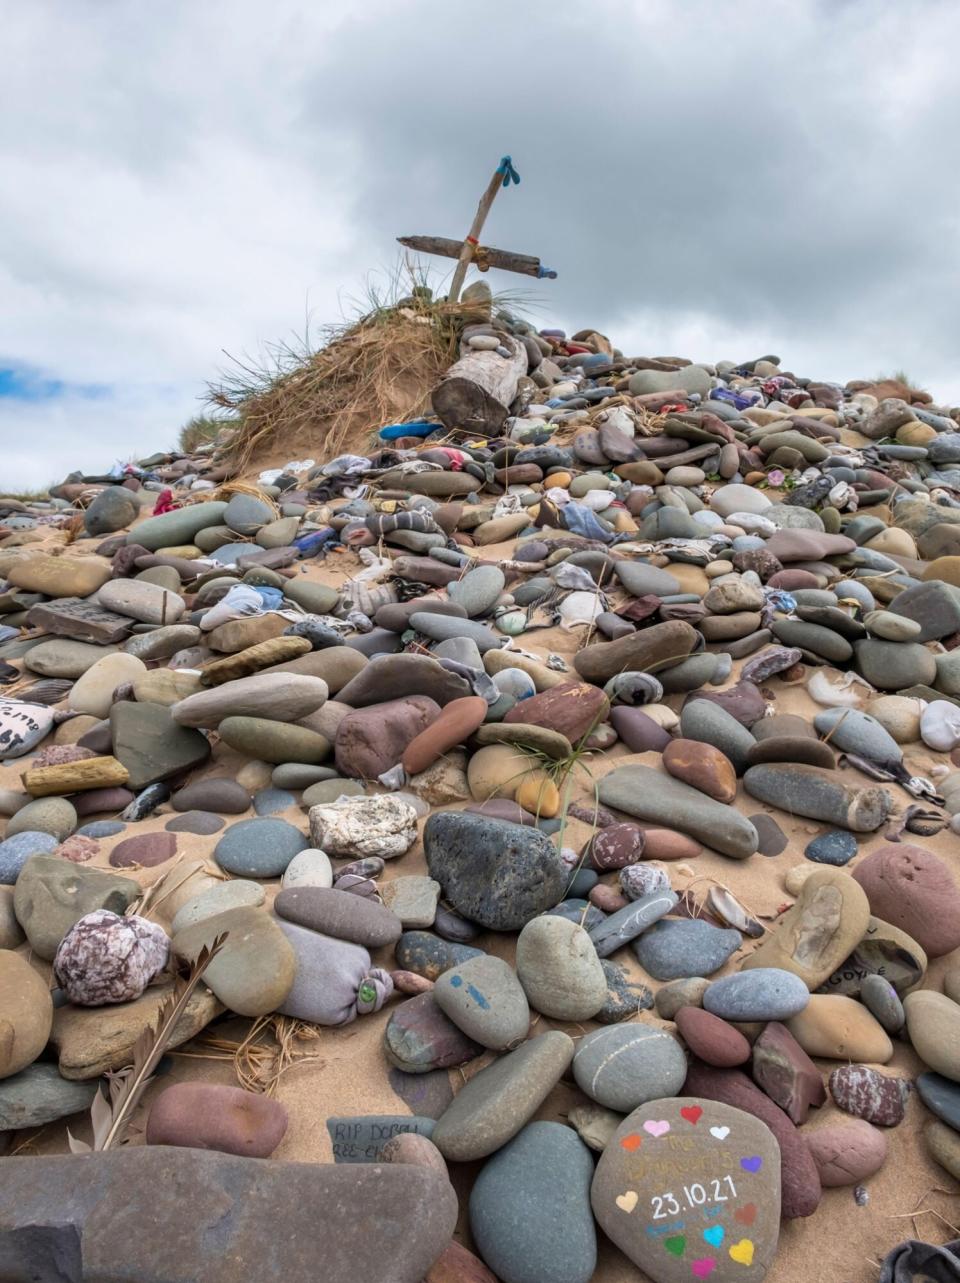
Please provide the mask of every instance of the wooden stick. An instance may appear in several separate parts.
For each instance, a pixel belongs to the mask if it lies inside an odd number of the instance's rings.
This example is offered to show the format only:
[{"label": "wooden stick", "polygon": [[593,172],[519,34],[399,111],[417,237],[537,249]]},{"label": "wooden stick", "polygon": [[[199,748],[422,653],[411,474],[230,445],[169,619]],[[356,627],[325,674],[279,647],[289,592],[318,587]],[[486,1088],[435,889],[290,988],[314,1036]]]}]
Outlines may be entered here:
[{"label": "wooden stick", "polygon": [[99,788],[122,786],[128,782],[129,774],[127,768],[113,756],[101,756],[52,766],[31,768],[21,773],[21,779],[26,791],[35,797],[59,795]]},{"label": "wooden stick", "polygon": [[447,301],[452,303],[457,301],[481,231],[498,192],[503,183],[504,177],[502,170],[498,167],[481,199],[471,227],[462,245],[458,263],[451,282]]},{"label": "wooden stick", "polygon": [[[487,246],[476,246],[474,250],[474,263],[481,272],[494,268],[540,278],[556,278],[556,273],[543,267],[539,257],[502,250]],[[428,236],[397,237],[399,243],[416,252],[459,259],[463,243],[451,238]]]}]

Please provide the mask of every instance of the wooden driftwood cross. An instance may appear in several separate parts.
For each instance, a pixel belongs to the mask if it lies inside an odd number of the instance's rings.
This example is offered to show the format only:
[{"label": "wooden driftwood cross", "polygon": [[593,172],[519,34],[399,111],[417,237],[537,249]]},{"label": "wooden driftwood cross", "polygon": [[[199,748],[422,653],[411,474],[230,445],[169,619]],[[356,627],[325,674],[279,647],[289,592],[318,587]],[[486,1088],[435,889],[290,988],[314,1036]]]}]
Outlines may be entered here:
[{"label": "wooden driftwood cross", "polygon": [[517,184],[520,180],[509,156],[504,156],[481,199],[470,230],[462,242],[450,238],[427,236],[397,237],[399,243],[418,252],[458,259],[448,294],[448,301],[456,302],[465,279],[467,270],[472,263],[483,273],[491,267],[544,279],[555,279],[558,273],[543,267],[539,258],[480,245],[479,237],[494,200],[501,187],[506,187],[512,182]]}]

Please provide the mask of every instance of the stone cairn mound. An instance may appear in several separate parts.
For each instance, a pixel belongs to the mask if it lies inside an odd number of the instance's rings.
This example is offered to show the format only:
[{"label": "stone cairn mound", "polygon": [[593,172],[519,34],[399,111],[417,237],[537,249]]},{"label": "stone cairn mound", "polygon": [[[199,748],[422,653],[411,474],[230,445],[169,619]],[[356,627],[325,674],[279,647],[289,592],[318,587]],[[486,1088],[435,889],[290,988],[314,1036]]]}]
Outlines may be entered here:
[{"label": "stone cairn mound", "polygon": [[[367,423],[363,453],[329,452],[322,436],[255,477],[230,477],[231,429],[193,454],[157,454],[108,476],[71,475],[40,501],[0,500],[0,1125],[0,1263],[11,1277],[235,1280],[238,1261],[250,1277],[335,1283],[616,1283],[642,1275],[658,1283],[801,1278],[776,1257],[781,1219],[813,1218],[791,1229],[792,1251],[829,1240],[837,1260],[821,1276],[853,1278],[862,1264],[843,1258],[846,1224],[868,1225],[875,1258],[898,1246],[907,1224],[871,1207],[870,1188],[930,1190],[960,1172],[960,882],[960,413],[901,383],[823,383],[786,370],[776,356],[706,366],[677,358],[626,358],[599,332],[536,331],[471,288],[449,368],[416,421]],[[124,1145],[100,1144],[109,1075],[128,1068],[177,981],[218,937],[226,937],[185,1004]],[[70,1154],[65,1121],[95,1152]]]}]

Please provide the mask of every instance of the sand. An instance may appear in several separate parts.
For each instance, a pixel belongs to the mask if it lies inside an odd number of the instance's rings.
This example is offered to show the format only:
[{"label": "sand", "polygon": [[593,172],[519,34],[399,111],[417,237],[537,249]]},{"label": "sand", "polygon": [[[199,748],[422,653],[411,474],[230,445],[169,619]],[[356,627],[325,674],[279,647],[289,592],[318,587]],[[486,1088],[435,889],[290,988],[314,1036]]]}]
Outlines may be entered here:
[{"label": "sand", "polygon": [[[882,1170],[867,1182],[869,1202],[858,1207],[850,1187],[825,1191],[818,1211],[807,1220],[783,1221],[777,1258],[767,1277],[770,1283],[875,1283],[880,1259],[901,1240],[912,1237],[939,1243],[960,1236],[960,1186],[928,1157],[920,1133],[931,1115],[913,1094],[903,1124],[886,1132],[891,1152]],[[325,1120],[334,1115],[418,1113],[416,1097],[412,1107],[394,1091],[380,1041],[393,1006],[393,1002],[341,1029],[322,1029],[302,1047],[322,1059],[289,1070],[275,1093],[289,1111],[289,1129],[274,1157],[286,1161],[322,1163],[333,1161]],[[803,846],[824,826],[760,805],[740,791],[735,804],[746,815],[768,810],[790,839],[782,855],[737,861],[705,850],[690,866],[697,878],[710,877],[722,882],[755,914],[768,919],[793,901],[784,889],[784,874],[803,859]],[[139,1132],[152,1097],[171,1082],[188,1079],[236,1083],[232,1059],[212,1059],[203,1045],[189,1044],[174,1054],[172,1071],[149,1090],[136,1121],[134,1143],[142,1143]],[[625,761],[657,765],[657,754],[630,755],[621,743],[608,752],[591,756],[568,800],[591,803],[594,781]],[[516,641],[523,649],[542,655],[557,653],[569,659],[581,643],[583,630],[548,629],[528,632]],[[595,1283],[635,1283],[645,1277],[598,1231],[601,1246]],[[802,686],[788,687],[775,678],[766,686],[775,693],[777,711],[801,714],[810,721],[819,709]],[[338,586],[360,567],[353,553],[342,554],[324,563],[304,562],[306,577]],[[66,1126],[61,1123],[16,1138],[21,1152],[62,1153],[67,1151]],[[162,829],[173,813],[168,803],[157,813],[114,838],[104,839],[92,866],[107,866],[111,847],[134,834]],[[561,1122],[569,1108],[584,1099],[571,1083],[562,1082],[536,1117]],[[470,1247],[465,1198],[479,1163],[451,1168],[462,1209],[458,1237]],[[420,840],[403,858],[388,863],[384,878],[427,872]],[[885,1071],[913,1078],[925,1068],[906,1044],[900,1044]],[[220,746],[213,761],[192,777],[234,775],[243,759]],[[179,834],[178,848],[188,859],[209,858],[219,838]],[[932,765],[947,760],[918,744],[905,747],[906,762],[912,773],[928,774]],[[948,830],[931,839],[913,838],[955,865],[958,839]],[[512,962],[516,936],[486,933],[476,943]],[[580,849],[592,829],[571,819],[564,833],[564,845]],[[535,1030],[562,1028],[576,1040],[599,1025],[566,1025],[539,1017]],[[234,1019],[211,1030],[219,1037],[243,1038],[250,1022]],[[934,960],[922,987],[940,990],[948,959]],[[626,948],[614,956],[632,975],[656,989]],[[508,558],[513,543],[478,549],[483,561],[497,562]],[[0,788],[18,788],[21,766],[0,767]],[[861,837],[859,853],[850,868],[885,841],[881,834]],[[812,1114],[814,1124],[847,1117],[830,1103]],[[861,787],[871,782],[851,768],[839,768],[839,778]],[[88,1120],[80,1115],[69,1122],[74,1134],[89,1140]],[[719,974],[735,970],[754,943],[748,941]],[[914,800],[897,785],[890,785],[898,811]],[[678,892],[694,879],[672,866],[671,877]],[[306,829],[306,814],[294,806],[282,816]],[[395,965],[389,948],[373,954],[375,963],[389,969]],[[132,873],[146,886],[168,866]],[[487,1056],[466,1067],[467,1078],[490,1060]],[[675,694],[663,701],[678,710],[685,696]],[[636,1020],[660,1024],[655,1012],[643,1012]],[[817,1063],[826,1075],[840,1062],[823,1060]],[[455,1091],[465,1076],[454,1070],[449,1077]],[[48,531],[45,543],[59,543],[62,536]],[[48,975],[50,966],[35,959],[35,964]],[[272,897],[278,884],[266,884]]]}]

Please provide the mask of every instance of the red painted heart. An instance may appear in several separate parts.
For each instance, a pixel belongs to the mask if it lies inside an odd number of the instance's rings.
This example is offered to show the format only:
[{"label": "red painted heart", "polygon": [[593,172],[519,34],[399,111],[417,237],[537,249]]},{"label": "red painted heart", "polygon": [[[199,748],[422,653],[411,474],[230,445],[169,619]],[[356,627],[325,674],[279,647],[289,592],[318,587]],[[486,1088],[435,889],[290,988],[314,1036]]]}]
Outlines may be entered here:
[{"label": "red painted heart", "polygon": [[755,1221],[757,1214],[757,1206],[751,1203],[735,1210],[734,1214],[735,1220],[747,1226],[751,1226]]},{"label": "red painted heart", "polygon": [[696,1125],[703,1114],[702,1108],[698,1106],[682,1107],[679,1114],[692,1125]]}]

